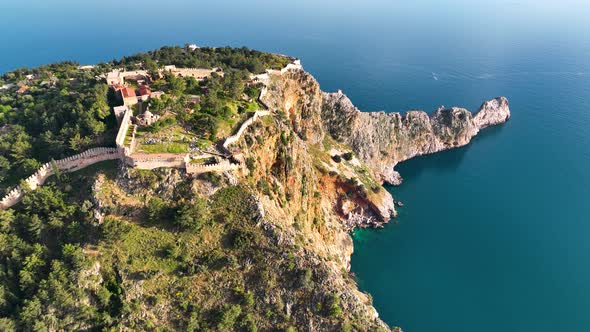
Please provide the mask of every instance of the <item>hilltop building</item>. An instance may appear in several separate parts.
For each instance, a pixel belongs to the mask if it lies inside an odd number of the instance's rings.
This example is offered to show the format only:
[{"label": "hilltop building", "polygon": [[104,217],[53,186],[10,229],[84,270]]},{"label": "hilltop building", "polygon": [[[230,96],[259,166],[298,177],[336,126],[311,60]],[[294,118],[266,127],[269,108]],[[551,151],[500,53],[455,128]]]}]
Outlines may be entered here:
[{"label": "hilltop building", "polygon": [[29,86],[25,85],[21,86],[17,91],[17,93],[22,94],[26,92],[27,90],[28,92]]},{"label": "hilltop building", "polygon": [[125,87],[121,89],[120,88],[119,93],[124,105],[129,106],[130,106],[134,105],[138,103],[138,98],[134,89],[130,87]]},{"label": "hilltop building", "polygon": [[150,98],[152,93],[150,87],[147,85],[141,85],[138,90],[139,94],[139,99],[142,101],[146,101]]},{"label": "hilltop building", "polygon": [[155,115],[148,110],[142,114],[135,117],[135,123],[139,126],[148,126],[156,122],[160,117],[159,115]]}]

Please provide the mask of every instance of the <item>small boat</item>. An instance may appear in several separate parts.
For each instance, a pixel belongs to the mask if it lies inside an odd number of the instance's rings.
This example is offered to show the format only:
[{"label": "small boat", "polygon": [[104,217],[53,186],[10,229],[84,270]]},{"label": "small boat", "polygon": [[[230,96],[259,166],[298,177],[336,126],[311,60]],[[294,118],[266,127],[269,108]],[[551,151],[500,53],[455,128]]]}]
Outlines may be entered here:
[{"label": "small boat", "polygon": [[400,201],[397,201],[395,202],[396,206],[401,207],[405,206],[404,205],[404,203]]}]

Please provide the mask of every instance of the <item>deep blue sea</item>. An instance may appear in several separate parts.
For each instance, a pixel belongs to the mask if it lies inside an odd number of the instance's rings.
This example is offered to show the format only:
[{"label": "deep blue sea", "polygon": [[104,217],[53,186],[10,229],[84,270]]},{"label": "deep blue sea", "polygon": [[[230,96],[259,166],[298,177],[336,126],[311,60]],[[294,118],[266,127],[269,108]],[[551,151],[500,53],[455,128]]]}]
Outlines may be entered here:
[{"label": "deep blue sea", "polygon": [[69,59],[88,64],[166,45],[190,43],[212,46],[244,46],[301,57],[305,68],[317,78],[325,91],[344,90],[361,110],[403,111],[413,108],[432,110],[440,105],[476,108],[486,99],[505,94],[511,102],[512,118],[506,125],[485,130],[468,147],[412,160],[398,166],[405,184],[388,190],[405,203],[397,219],[382,230],[357,231],[352,266],[362,290],[372,294],[376,308],[387,323],[402,326],[405,332],[590,331],[590,20],[590,6],[586,0],[517,0],[309,1],[214,1],[23,0],[0,2],[0,71]]}]

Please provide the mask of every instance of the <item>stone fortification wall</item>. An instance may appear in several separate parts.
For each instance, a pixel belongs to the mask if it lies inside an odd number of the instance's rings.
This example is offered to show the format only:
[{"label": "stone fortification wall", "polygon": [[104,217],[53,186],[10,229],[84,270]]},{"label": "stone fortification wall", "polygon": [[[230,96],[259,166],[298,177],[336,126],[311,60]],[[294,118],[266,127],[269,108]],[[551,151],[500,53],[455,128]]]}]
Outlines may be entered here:
[{"label": "stone fortification wall", "polygon": [[126,164],[135,168],[142,169],[152,169],[165,167],[168,168],[180,168],[185,169],[188,174],[196,174],[208,172],[220,172],[238,169],[241,165],[232,163],[228,160],[224,159],[216,163],[210,164],[198,164],[190,162],[190,156],[187,154],[133,154],[125,157]]},{"label": "stone fortification wall", "polygon": [[[46,163],[35,173],[24,180],[30,190],[34,190],[45,183],[48,177],[55,174],[54,166],[61,172],[74,172],[98,162],[108,160],[120,159],[130,166],[142,169],[151,169],[163,167],[185,168],[188,174],[195,174],[209,172],[221,172],[238,169],[241,165],[232,163],[226,159],[214,164],[195,164],[189,162],[190,158],[188,154],[134,154],[133,149],[135,145],[135,134],[137,127],[133,127],[132,137],[129,146],[125,146],[125,141],[128,131],[131,125],[132,111],[128,108],[122,117],[115,141],[117,148],[108,148],[104,147],[91,149],[79,154],[51,163]],[[271,114],[267,106],[261,99],[268,90],[265,86],[260,93],[259,102],[268,109],[256,111],[253,116],[244,122],[240,127],[237,133],[227,138],[222,146],[226,149],[239,140],[248,127],[260,117]],[[6,209],[21,201],[25,191],[19,186],[11,191],[0,200],[0,209]],[[210,75],[213,71],[223,76],[223,72],[219,72],[214,69],[186,68],[174,68],[172,72],[186,76],[200,77]],[[264,74],[254,76],[266,83],[270,74],[284,73],[290,70],[303,69],[298,59],[279,71],[275,70],[269,70]],[[121,72],[115,71],[107,76],[122,78],[133,76],[147,76],[147,72],[142,70]]]},{"label": "stone fortification wall", "polygon": [[262,116],[269,115],[271,111],[267,110],[259,110],[261,111],[256,111],[253,116],[245,121],[240,127],[238,131],[234,135],[227,137],[224,143],[223,142],[223,147],[228,150],[229,145],[233,144],[238,141],[248,127],[249,126],[255,122],[258,118]]},{"label": "stone fortification wall", "polygon": [[224,73],[216,68],[211,69],[201,68],[174,68],[169,71],[175,75],[179,75],[183,77],[193,77],[197,79],[203,79],[211,76],[213,72],[217,73],[219,75],[223,77]]},{"label": "stone fortification wall", "polygon": [[239,165],[231,163],[227,160],[223,160],[219,162],[212,164],[202,164],[186,163],[186,172],[190,174],[197,174],[209,172],[222,172],[231,170],[235,170],[239,168]]},{"label": "stone fortification wall", "polygon": [[291,63],[290,63],[282,69],[280,70],[281,74],[288,72],[290,70],[302,70],[303,68],[301,64],[299,59],[298,59],[296,60],[295,60]]},{"label": "stone fortification wall", "polygon": [[261,90],[260,94],[258,98],[258,102],[267,110],[269,110],[270,109],[268,105],[263,101],[264,96],[267,94],[268,90],[268,89],[265,85]]},{"label": "stone fortification wall", "polygon": [[[119,159],[119,150],[115,148],[94,148],[73,156],[53,162],[46,163],[37,170],[38,171],[24,180],[29,190],[34,190],[45,183],[48,177],[55,174],[54,166],[61,172],[73,172],[101,161]],[[0,202],[0,209],[6,209],[16,204],[23,198],[25,191],[19,186],[8,193]]]},{"label": "stone fortification wall", "polygon": [[124,143],[129,127],[131,124],[132,111],[129,109],[127,109],[124,114],[121,120],[121,123],[119,127],[115,141],[117,148],[122,149],[124,149],[125,145]]},{"label": "stone fortification wall", "polygon": [[140,169],[152,169],[164,167],[177,168],[184,168],[188,160],[188,154],[132,154],[124,157],[125,163],[130,166]]},{"label": "stone fortification wall", "polygon": [[131,77],[141,76],[148,77],[149,75],[147,71],[145,70],[136,70],[134,71],[126,71],[120,72],[120,77],[124,78]]}]

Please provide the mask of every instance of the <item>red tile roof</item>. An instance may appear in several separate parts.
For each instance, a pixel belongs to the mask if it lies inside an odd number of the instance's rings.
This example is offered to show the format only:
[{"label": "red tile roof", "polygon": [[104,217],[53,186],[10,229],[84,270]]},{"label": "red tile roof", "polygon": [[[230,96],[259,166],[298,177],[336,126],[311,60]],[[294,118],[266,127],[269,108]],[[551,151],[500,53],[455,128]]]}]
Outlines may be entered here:
[{"label": "red tile roof", "polygon": [[115,91],[119,91],[125,88],[125,85],[120,84],[117,84],[113,85],[113,87]]},{"label": "red tile roof", "polygon": [[20,87],[17,91],[17,93],[23,93],[25,92],[30,88],[26,85],[24,85]]},{"label": "red tile roof", "polygon": [[136,97],[136,94],[134,89],[129,87],[124,87],[126,88],[121,89],[121,93],[123,98]]},{"label": "red tile roof", "polygon": [[146,95],[150,95],[151,94],[151,90],[148,85],[143,85],[139,87],[139,94],[142,96]]}]

